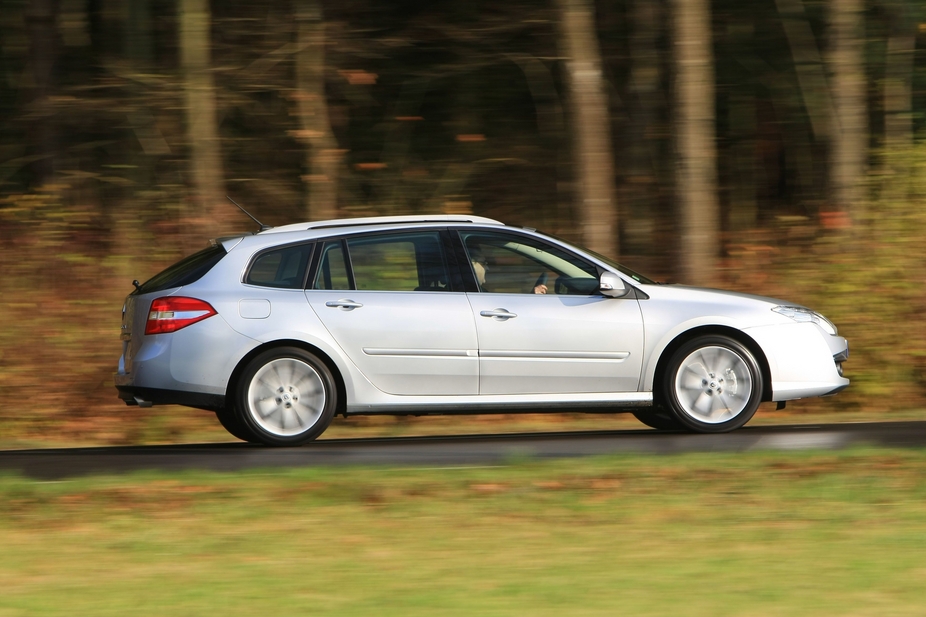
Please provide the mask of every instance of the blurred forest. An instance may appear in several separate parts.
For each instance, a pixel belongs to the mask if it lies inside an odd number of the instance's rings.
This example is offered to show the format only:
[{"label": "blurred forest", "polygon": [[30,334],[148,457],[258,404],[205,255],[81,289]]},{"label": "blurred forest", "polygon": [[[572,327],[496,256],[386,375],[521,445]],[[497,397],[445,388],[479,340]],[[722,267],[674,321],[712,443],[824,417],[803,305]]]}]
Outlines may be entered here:
[{"label": "blurred forest", "polygon": [[126,408],[116,399],[111,377],[119,355],[120,308],[134,278],[142,280],[216,236],[255,229],[255,225],[225,199],[227,193],[267,225],[373,214],[472,213],[548,231],[597,250],[663,281],[715,286],[786,298],[826,313],[851,342],[850,389],[831,400],[789,404],[789,409],[886,411],[923,408],[926,397],[926,208],[926,4],[913,0],[554,0],[543,2],[311,0],[239,3],[198,0],[0,0],[0,437],[127,442],[175,436],[184,427],[163,410]]}]

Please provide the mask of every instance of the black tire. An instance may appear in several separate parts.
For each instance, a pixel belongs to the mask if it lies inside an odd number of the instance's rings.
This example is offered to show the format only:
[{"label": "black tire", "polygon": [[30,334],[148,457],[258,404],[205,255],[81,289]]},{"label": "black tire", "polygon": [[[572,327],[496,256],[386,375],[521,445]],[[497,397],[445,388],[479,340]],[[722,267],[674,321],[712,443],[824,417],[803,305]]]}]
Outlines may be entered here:
[{"label": "black tire", "polygon": [[719,433],[731,431],[741,427],[751,419],[760,405],[763,389],[763,378],[757,362],[750,350],[734,339],[723,335],[706,335],[691,339],[674,352],[667,365],[661,388],[661,399],[665,406],[684,427],[699,433]]},{"label": "black tire", "polygon": [[659,430],[666,431],[682,431],[686,430],[685,426],[680,423],[671,413],[659,408],[655,407],[646,411],[636,411],[632,412],[633,416],[646,426]]},{"label": "black tire", "polygon": [[279,347],[264,352],[254,358],[242,372],[235,386],[234,404],[237,418],[256,441],[269,446],[298,446],[315,439],[327,428],[333,418],[337,404],[337,390],[334,379],[326,364],[313,354],[294,347]]},{"label": "black tire", "polygon": [[255,438],[246,427],[242,424],[233,407],[215,411],[218,420],[226,431],[236,438],[246,442],[256,442]]}]

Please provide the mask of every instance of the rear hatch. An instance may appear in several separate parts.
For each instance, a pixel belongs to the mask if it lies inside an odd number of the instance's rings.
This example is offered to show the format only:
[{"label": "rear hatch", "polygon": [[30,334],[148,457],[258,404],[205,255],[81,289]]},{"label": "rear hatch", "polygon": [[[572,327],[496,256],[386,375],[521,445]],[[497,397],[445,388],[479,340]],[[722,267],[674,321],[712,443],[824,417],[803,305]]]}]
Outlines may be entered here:
[{"label": "rear hatch", "polygon": [[132,373],[132,364],[144,338],[145,325],[152,300],[162,295],[169,295],[181,287],[192,284],[206,274],[227,254],[225,249],[221,243],[216,243],[173,264],[144,283],[137,286],[136,290],[126,297],[122,315],[121,336],[123,347],[124,370],[126,374]]}]

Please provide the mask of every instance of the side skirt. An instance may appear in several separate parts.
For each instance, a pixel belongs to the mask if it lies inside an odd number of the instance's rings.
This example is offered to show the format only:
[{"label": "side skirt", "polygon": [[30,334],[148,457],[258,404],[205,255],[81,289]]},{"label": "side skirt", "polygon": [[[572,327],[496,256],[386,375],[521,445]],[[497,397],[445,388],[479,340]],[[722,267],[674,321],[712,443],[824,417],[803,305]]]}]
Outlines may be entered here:
[{"label": "side skirt", "polygon": [[633,410],[653,405],[653,392],[636,392],[627,394],[609,395],[522,395],[479,397],[453,397],[453,402],[437,400],[442,397],[413,397],[419,400],[400,400],[404,397],[395,397],[396,400],[366,405],[347,405],[346,415],[368,415],[372,414],[397,415],[499,414],[504,413],[535,413],[565,411],[577,412],[606,413]]}]

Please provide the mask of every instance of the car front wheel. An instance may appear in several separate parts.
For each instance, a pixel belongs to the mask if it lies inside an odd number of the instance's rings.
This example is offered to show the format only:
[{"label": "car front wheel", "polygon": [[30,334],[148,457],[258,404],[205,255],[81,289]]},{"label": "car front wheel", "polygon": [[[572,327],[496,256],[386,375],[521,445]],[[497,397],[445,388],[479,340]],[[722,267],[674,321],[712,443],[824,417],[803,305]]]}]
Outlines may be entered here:
[{"label": "car front wheel", "polygon": [[695,338],[681,346],[670,358],[663,381],[662,396],[667,406],[684,426],[693,431],[705,433],[717,433],[735,430],[749,421],[759,406],[763,389],[762,374],[752,353],[738,341],[724,335],[709,335]]},{"label": "car front wheel", "polygon": [[236,411],[240,420],[260,443],[273,446],[297,446],[313,440],[325,430],[333,417],[336,406],[337,390],[331,372],[319,358],[299,348],[284,347],[266,351],[253,359],[242,373],[236,388]]}]

